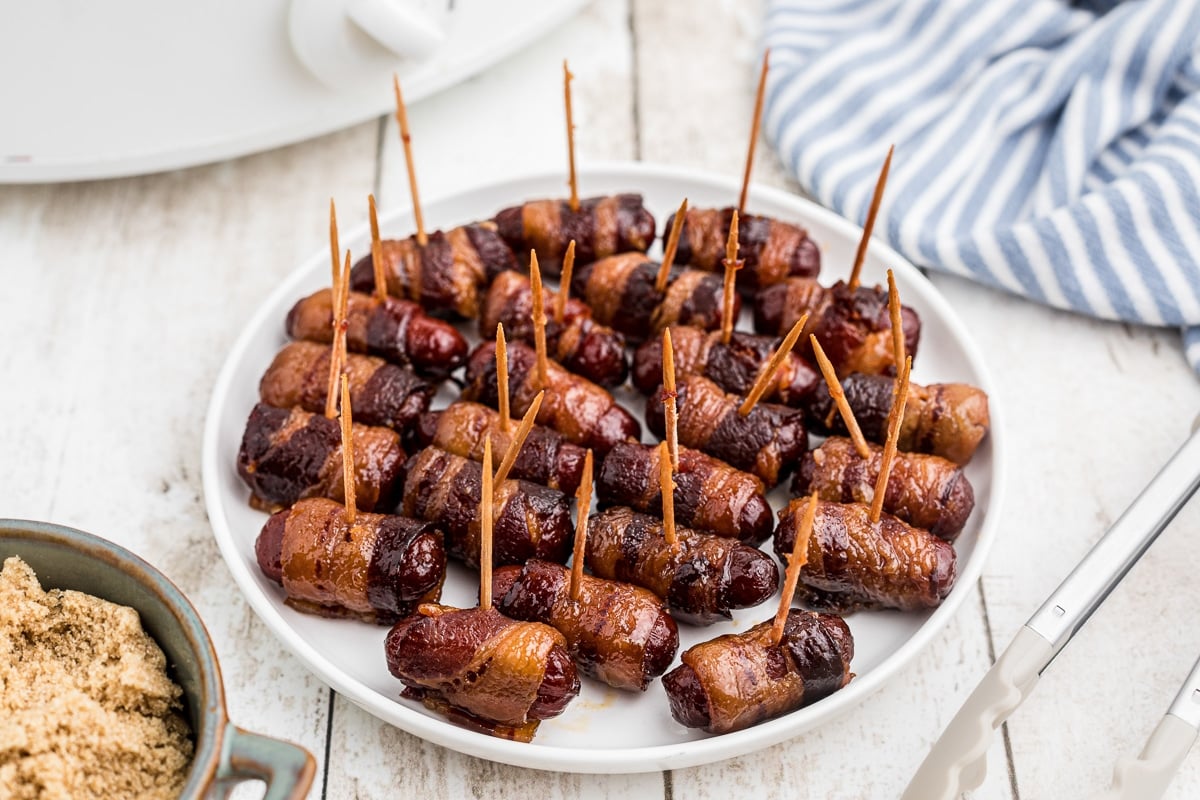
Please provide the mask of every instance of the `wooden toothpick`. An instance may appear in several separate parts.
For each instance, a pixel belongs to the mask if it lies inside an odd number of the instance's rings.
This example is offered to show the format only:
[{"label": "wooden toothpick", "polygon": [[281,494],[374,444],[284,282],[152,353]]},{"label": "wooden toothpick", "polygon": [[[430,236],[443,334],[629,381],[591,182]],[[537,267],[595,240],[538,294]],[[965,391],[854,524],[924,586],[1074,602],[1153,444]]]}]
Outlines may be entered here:
[{"label": "wooden toothpick", "polygon": [[670,546],[674,547],[678,541],[675,524],[673,493],[674,488],[673,471],[669,451],[665,441],[658,446],[658,451],[660,466],[660,490],[661,494],[664,530],[664,537]]},{"label": "wooden toothpick", "polygon": [[564,96],[566,120],[569,169],[569,185],[570,191],[569,206],[572,211],[578,211],[580,206],[578,191],[575,161],[574,132],[572,105],[571,81],[574,77],[568,67],[568,63],[565,58],[563,62],[564,84]]},{"label": "wooden toothpick", "polygon": [[334,287],[334,294],[336,295],[339,278],[340,268],[340,258],[341,252],[339,244],[335,202],[331,196],[329,208],[329,237],[331,261],[332,279],[332,283]]},{"label": "wooden toothpick", "polygon": [[738,213],[735,209],[732,215],[730,229],[726,247],[726,256],[723,263],[725,268],[723,292],[722,323],[722,343],[729,344],[734,324],[733,314],[734,302],[734,294],[736,287],[736,273],[742,266],[743,262],[737,259],[737,254],[739,249],[738,234]]},{"label": "wooden toothpick", "polygon": [[881,515],[891,469],[896,455],[899,430],[907,403],[909,379],[912,361],[911,357],[907,357],[905,364],[901,367],[896,386],[896,391],[889,416],[887,437],[881,458],[880,469],[874,490],[874,495],[870,511],[870,522],[877,523]]},{"label": "wooden toothpick", "polygon": [[815,357],[827,385],[830,396],[834,399],[837,408],[844,421],[850,438],[859,456],[864,459],[870,458],[871,451],[864,437],[845,396],[844,392],[833,366],[825,354],[815,335],[810,335],[810,340]]},{"label": "wooden toothpick", "polygon": [[507,478],[532,427],[540,410],[544,396],[544,391],[540,391],[534,399],[510,441],[501,463],[495,474],[495,483],[500,484]]},{"label": "wooden toothpick", "polygon": [[761,370],[745,399],[739,408],[739,416],[747,416],[767,390],[784,360],[791,352],[803,329],[809,317],[809,313],[805,312],[800,319],[796,322]]},{"label": "wooden toothpick", "polygon": [[593,452],[589,448],[586,452],[581,482],[576,492],[577,508],[577,518],[570,581],[570,597],[574,602],[579,600],[585,556],[585,548],[593,482]]},{"label": "wooden toothpick", "polygon": [[748,190],[756,146],[759,134],[764,98],[766,81],[769,67],[769,48],[764,52],[757,90],[747,155],[741,191],[737,208],[739,212],[744,212],[748,194]]},{"label": "wooden toothpick", "polygon": [[862,236],[859,243],[848,284],[852,291],[858,288],[860,281],[860,275],[886,183],[895,146],[891,145],[877,181],[872,200],[864,226]]},{"label": "wooden toothpick", "polygon": [[418,246],[423,247],[427,244],[428,240],[425,230],[419,195],[406,109],[397,75],[393,74],[393,80],[396,108],[395,114],[399,127],[406,163],[414,215],[417,230],[416,234]]},{"label": "wooden toothpick", "polygon": [[792,551],[786,568],[784,589],[771,632],[770,641],[772,645],[778,644],[782,637],[801,569],[807,563],[808,549],[818,503],[817,493],[815,492],[809,496],[800,528],[797,532]]},{"label": "wooden toothpick", "polygon": [[573,238],[569,243],[563,258],[559,289],[555,299],[554,319],[557,324],[561,325],[564,319],[567,302],[569,296],[575,258],[576,242]]},{"label": "wooden toothpick", "polygon": [[350,261],[350,251],[346,250],[344,265],[339,278],[335,282],[333,294],[333,339],[332,339],[325,411],[326,418],[333,419],[337,414],[337,397],[338,377],[343,372],[347,359],[346,351],[347,321],[347,312],[349,289]]},{"label": "wooden toothpick", "polygon": [[889,312],[892,329],[893,352],[894,362],[898,371],[901,364],[905,363],[906,353],[906,345],[903,327],[902,313],[893,271],[889,268],[887,272],[889,291]]},{"label": "wooden toothpick", "polygon": [[656,278],[655,288],[660,294],[665,292],[669,278],[670,270],[673,265],[688,207],[688,201],[686,197],[682,202],[674,217],[671,230],[667,241],[662,262]]},{"label": "wooden toothpick", "polygon": [[341,400],[341,410],[340,421],[342,444],[343,468],[343,483],[347,522],[352,524],[355,520],[356,506],[355,473],[354,465],[352,431],[352,415],[347,375],[342,374],[340,382]]},{"label": "wooden toothpick", "polygon": [[676,375],[672,338],[669,327],[664,329],[662,347],[664,404],[666,441],[668,446],[672,468],[677,470],[679,466],[678,421]]},{"label": "wooden toothpick", "polygon": [[485,439],[481,478],[480,519],[480,609],[487,610],[491,608],[492,602],[493,499],[492,451],[490,434]]},{"label": "wooden toothpick", "polygon": [[381,303],[386,301],[388,294],[387,282],[382,260],[382,252],[381,239],[377,215],[376,201],[372,193],[368,195],[371,241],[371,250],[375,290],[375,295]]},{"label": "wooden toothpick", "polygon": [[510,409],[508,363],[506,341],[502,323],[497,323],[495,353],[498,401],[499,423],[501,432],[507,432],[511,424]]},{"label": "wooden toothpick", "polygon": [[547,383],[547,358],[545,333],[546,319],[544,311],[544,300],[543,287],[536,252],[531,250],[530,255],[530,270],[532,297],[532,318],[534,330],[536,361],[536,388],[545,390]]}]

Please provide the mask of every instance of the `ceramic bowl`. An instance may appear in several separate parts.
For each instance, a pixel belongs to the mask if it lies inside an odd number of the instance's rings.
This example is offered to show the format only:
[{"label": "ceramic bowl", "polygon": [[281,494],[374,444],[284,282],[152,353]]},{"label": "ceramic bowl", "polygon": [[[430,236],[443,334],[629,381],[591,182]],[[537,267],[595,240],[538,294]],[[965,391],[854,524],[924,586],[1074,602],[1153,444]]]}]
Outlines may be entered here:
[{"label": "ceramic bowl", "polygon": [[183,689],[195,743],[194,755],[181,797],[188,800],[224,796],[235,783],[255,779],[268,783],[265,800],[298,800],[306,796],[315,774],[315,760],[306,750],[294,744],[244,731],[229,721],[225,705],[221,674],[213,644],[196,610],[176,586],[143,559],[118,545],[81,531],[50,523],[0,519],[0,562],[11,556],[19,556],[34,569],[44,589],[73,589],[138,610],[143,627],[164,651],[172,677]]}]

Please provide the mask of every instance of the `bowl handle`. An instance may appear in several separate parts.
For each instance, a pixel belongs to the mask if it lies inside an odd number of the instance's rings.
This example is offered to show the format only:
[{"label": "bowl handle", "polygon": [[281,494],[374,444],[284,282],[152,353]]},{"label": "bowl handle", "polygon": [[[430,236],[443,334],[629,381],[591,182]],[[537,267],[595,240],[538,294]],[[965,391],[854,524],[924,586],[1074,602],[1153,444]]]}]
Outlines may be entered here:
[{"label": "bowl handle", "polygon": [[264,780],[268,788],[262,800],[302,800],[306,797],[314,779],[316,762],[307,750],[289,742],[249,732],[228,722],[225,733],[225,744],[217,773],[217,785],[227,791],[233,784],[246,780]]}]

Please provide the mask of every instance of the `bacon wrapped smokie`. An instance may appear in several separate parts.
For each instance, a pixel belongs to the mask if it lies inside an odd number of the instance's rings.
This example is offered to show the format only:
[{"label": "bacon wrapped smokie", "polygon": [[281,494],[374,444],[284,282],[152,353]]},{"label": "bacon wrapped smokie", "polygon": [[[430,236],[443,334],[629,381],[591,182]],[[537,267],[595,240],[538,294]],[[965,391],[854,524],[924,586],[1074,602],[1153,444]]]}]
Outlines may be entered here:
[{"label": "bacon wrapped smokie", "polygon": [[[677,385],[678,433],[681,444],[704,452],[759,477],[769,489],[774,487],[807,450],[808,439],[801,411],[777,404],[758,402],[745,417],[738,412],[744,398],[723,392],[719,386],[707,378],[691,375],[680,380]],[[660,390],[646,399],[646,419],[649,429],[661,438],[665,433],[663,394]]]},{"label": "bacon wrapped smokie", "polygon": [[[575,269],[570,292],[591,306],[594,319],[619,331],[632,341],[639,342],[673,324],[692,324],[710,331],[721,326],[723,298],[723,282],[721,277],[700,271],[672,268],[666,292],[659,292],[655,286],[660,266],[641,253],[626,253],[606,258]],[[734,296],[734,319],[740,309],[740,297]]]},{"label": "bacon wrapped smokie", "polygon": [[[967,464],[989,431],[990,421],[987,395],[980,389],[964,384],[931,384],[926,386],[910,383],[904,417],[899,431],[898,446],[900,450],[937,455],[961,465]],[[895,380],[887,376],[854,373],[841,380],[845,396],[866,439],[879,443],[885,442]],[[846,434],[845,425],[827,392],[816,392],[809,408],[808,419],[811,427],[817,432]]]},{"label": "bacon wrapped smokie", "polygon": [[[406,476],[402,509],[405,515],[435,523],[445,533],[447,554],[474,567],[479,566],[480,540],[479,510],[482,487],[482,469],[480,464],[430,446],[408,460],[405,468]],[[553,489],[525,481],[508,479],[494,487],[493,514],[493,565],[520,564],[533,557],[563,563],[568,558],[572,541],[570,506],[567,496]]]},{"label": "bacon wrapped smokie", "polygon": [[353,523],[347,522],[345,507],[325,498],[306,499],[269,517],[255,544],[256,559],[264,575],[283,586],[287,604],[302,611],[333,617],[352,617],[371,622],[389,624],[412,612],[421,603],[438,599],[445,576],[446,556],[441,532],[434,525],[399,516],[358,512]]},{"label": "bacon wrapped smokie", "polygon": [[[962,530],[974,506],[973,488],[960,467],[941,457],[923,454],[897,453],[893,461],[882,508],[886,512],[918,528],[922,528],[947,541],[953,541]],[[815,491],[820,499],[845,503],[856,502],[870,504],[882,462],[883,448],[872,445],[870,459],[860,457],[851,441],[841,437],[830,437],[819,447],[804,455],[792,486],[793,494],[806,496]]]},{"label": "bacon wrapped smokie", "polygon": [[[821,261],[820,251],[802,227],[770,217],[739,213],[738,254],[745,263],[739,275],[739,283],[743,288],[752,289],[773,285],[793,276],[813,278],[819,273]],[[733,209],[720,209],[689,208],[686,214],[676,256],[678,263],[713,272],[722,272]],[[663,239],[665,243],[674,222],[674,215],[670,216],[664,228]]]},{"label": "bacon wrapped smokie", "polygon": [[[536,421],[561,433],[568,441],[593,450],[601,457],[617,443],[629,439],[638,440],[641,434],[640,424],[631,414],[618,404],[607,390],[567,370],[552,360],[548,362],[546,387],[537,386],[535,350],[520,342],[511,342],[508,348],[510,408],[514,415],[526,413],[540,389],[545,388],[545,395]],[[473,351],[468,360],[463,398],[480,402],[495,408],[498,401],[495,349],[491,343],[482,343]]]},{"label": "bacon wrapped smokie", "polygon": [[421,611],[397,622],[387,635],[384,646],[389,672],[406,685],[405,696],[425,701],[426,705],[446,713],[451,721],[489,734],[530,742],[539,722],[559,715],[580,691],[580,682],[562,635],[555,629],[539,623],[513,621],[494,608],[459,609],[427,604]]},{"label": "bacon wrapped smokie", "polygon": [[772,643],[772,619],[741,633],[727,634],[689,648],[681,655],[681,664],[662,678],[673,716],[680,724],[718,734],[740,730],[815,702],[845,686],[853,677],[849,667],[854,653],[854,640],[846,623],[838,616],[790,609],[785,622],[783,635],[778,643]]},{"label": "bacon wrapped smokie", "polygon": [[[378,356],[402,367],[410,367],[418,374],[439,380],[443,379],[464,363],[468,350],[467,342],[452,325],[427,315],[417,303],[390,296],[382,302],[373,294],[353,292],[348,294],[346,343],[348,351]],[[286,333],[293,338],[329,344],[333,337],[333,309],[330,289],[324,289],[298,301],[287,314]]]},{"label": "bacon wrapped smokie", "polygon": [[[780,338],[733,331],[729,343],[723,343],[721,331],[710,332],[694,326],[675,325],[670,327],[677,376],[697,375],[710,379],[726,392],[744,396],[749,392],[762,368],[780,344]],[[805,406],[823,381],[820,374],[809,361],[795,352],[790,352],[761,399],[798,407]],[[662,337],[653,337],[642,344],[634,354],[633,385],[645,395],[654,391],[662,382]]]},{"label": "bacon wrapped smokie", "polygon": [[[482,291],[490,279],[504,270],[518,268],[516,257],[491,223],[475,223],[454,228],[448,232],[436,231],[429,234],[427,244],[422,248],[414,236],[399,240],[382,240],[381,255],[389,294],[417,302],[428,313],[474,319],[479,313]],[[373,260],[369,253],[355,264],[351,273],[351,285],[354,290],[368,293],[374,290]]]},{"label": "bacon wrapped smokie", "polygon": [[[419,415],[428,409],[435,387],[409,370],[372,356],[348,353],[346,367],[355,422],[392,428],[402,434],[415,423]],[[330,348],[313,342],[300,341],[288,344],[277,354],[260,381],[260,398],[266,404],[281,408],[299,407],[310,412],[321,413],[325,407],[329,374]]]},{"label": "bacon wrapped smokie", "polygon": [[646,588],[665,601],[672,615],[682,621],[697,625],[706,625],[731,618],[731,610],[758,605],[768,599],[778,589],[779,575],[775,562],[761,551],[730,538],[708,535],[683,527],[677,527],[678,542],[674,547],[667,542],[661,520],[625,507],[614,507],[590,517],[584,564],[598,577],[626,582]]},{"label": "bacon wrapped smokie", "polygon": [[[806,311],[811,315],[800,339],[807,355],[809,351],[809,335],[815,335],[840,378],[854,372],[894,375],[895,371],[887,291],[880,287],[861,286],[852,291],[843,280],[826,289],[811,279],[791,279],[764,289],[756,295],[754,312],[755,330],[761,334],[783,336]],[[916,356],[920,334],[920,320],[915,311],[902,305],[901,314],[907,355]]]},{"label": "bacon wrapped smokie", "polygon": [[[421,446],[433,445],[441,449],[475,461],[482,461],[487,437],[492,438],[495,467],[499,465],[517,427],[515,421],[507,432],[500,430],[498,413],[484,405],[467,401],[457,401],[441,411],[429,412],[421,416],[414,436]],[[531,428],[511,469],[511,477],[545,485],[572,496],[581,482],[586,450],[567,441],[558,432],[546,427],[536,425]]]},{"label": "bacon wrapped smokie", "polygon": [[536,250],[543,269],[557,275],[564,254],[571,240],[575,240],[577,265],[629,251],[645,251],[653,244],[656,234],[654,217],[645,207],[641,194],[626,193],[582,199],[578,211],[572,211],[567,201],[558,199],[534,200],[500,211],[494,219],[500,234],[512,249],[525,257],[531,249]]},{"label": "bacon wrapped smokie", "polygon": [[[847,504],[819,501],[808,549],[808,562],[801,568],[796,596],[805,605],[816,610],[842,613],[860,608],[894,608],[904,610],[919,610],[937,607],[952,589],[956,575],[956,555],[951,544],[888,514],[883,514],[877,523],[871,523],[868,506],[859,503]],[[782,558],[791,553],[808,498],[797,498],[780,513],[781,520],[774,537],[774,551]]]},{"label": "bacon wrapped smokie", "polygon": [[[763,484],[758,478],[699,451],[681,446],[679,450],[679,466],[674,475],[674,511],[676,520],[687,526],[756,545],[769,537],[774,527],[772,511],[763,493]],[[611,505],[628,506],[640,511],[661,515],[660,448],[629,442],[617,444],[604,459],[597,481],[597,497],[601,507]]]},{"label": "bacon wrapped smokie", "polygon": [[581,577],[579,601],[570,597],[570,570],[560,565],[532,559],[523,566],[509,566],[498,569],[493,578],[493,595],[496,608],[510,618],[551,625],[565,637],[567,649],[584,675],[596,678],[618,689],[644,691],[651,680],[665,672],[675,655],[679,643],[677,625],[656,595],[639,587],[585,575]]},{"label": "bacon wrapped smokie", "polygon": [[[273,512],[306,498],[323,497],[344,503],[343,457],[339,422],[297,408],[283,409],[258,403],[250,414],[238,454],[238,473],[251,489],[250,504],[256,508]],[[352,429],[356,507],[365,511],[392,507],[400,486],[405,454],[398,435],[390,429],[354,423]]]},{"label": "bacon wrapped smokie", "polygon": [[[591,310],[585,303],[568,297],[561,323],[556,322],[553,315],[548,315],[545,330],[548,355],[571,371],[605,387],[613,387],[624,383],[628,372],[624,337],[612,329],[593,321]],[[507,338],[533,345],[535,338],[532,310],[532,292],[529,278],[517,272],[509,271],[499,275],[489,288],[480,318],[480,336],[485,339],[494,339],[498,323],[502,323]],[[546,309],[553,307],[554,293],[543,289]]]}]

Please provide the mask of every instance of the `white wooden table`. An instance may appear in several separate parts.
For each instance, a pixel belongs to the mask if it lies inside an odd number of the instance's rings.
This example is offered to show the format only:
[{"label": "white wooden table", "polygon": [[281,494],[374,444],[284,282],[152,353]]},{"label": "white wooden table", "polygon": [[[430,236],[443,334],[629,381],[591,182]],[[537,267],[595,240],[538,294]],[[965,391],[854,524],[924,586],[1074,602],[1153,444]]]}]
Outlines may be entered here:
[{"label": "white wooden table", "polygon": [[[347,227],[364,220],[366,193],[373,190],[385,210],[408,202],[395,123],[383,119],[295,147],[209,167],[116,182],[0,189],[0,377],[0,514],[71,524],[125,544],[164,570],[194,601],[209,626],[222,662],[231,716],[244,727],[301,741],[320,761],[312,798],[473,797],[679,797],[782,796],[825,800],[897,797],[933,739],[1020,624],[1170,455],[1200,409],[1200,385],[1183,360],[1177,334],[1098,322],[1045,309],[951,278],[932,278],[971,326],[999,382],[1012,467],[1003,529],[979,587],[938,641],[871,700],[833,724],[757,754],[700,768],[630,776],[567,775],[517,769],[458,755],[387,726],[336,696],[279,645],[243,602],[215,547],[205,515],[199,473],[201,431],[211,385],[233,338],[274,283],[325,242],[327,201],[333,195]],[[600,0],[550,38],[470,82],[411,109],[422,190],[428,198],[477,183],[556,167],[565,162],[560,91],[560,58],[569,56],[574,73],[580,160],[637,159],[739,173],[750,109],[762,12],[759,1],[727,0],[706,3]],[[991,751],[989,777],[976,798],[1076,798],[1106,788],[1116,756],[1138,750],[1200,649],[1197,529],[1200,508],[1188,508],[1052,668]],[[1200,794],[1200,754],[1191,755],[1168,795],[1178,800]],[[766,184],[789,185],[770,148],[762,146],[755,178]]]}]

